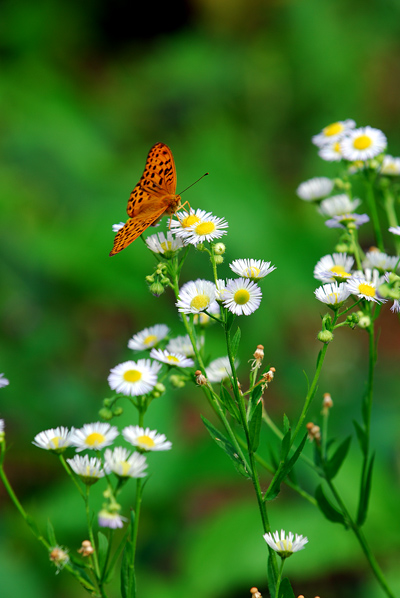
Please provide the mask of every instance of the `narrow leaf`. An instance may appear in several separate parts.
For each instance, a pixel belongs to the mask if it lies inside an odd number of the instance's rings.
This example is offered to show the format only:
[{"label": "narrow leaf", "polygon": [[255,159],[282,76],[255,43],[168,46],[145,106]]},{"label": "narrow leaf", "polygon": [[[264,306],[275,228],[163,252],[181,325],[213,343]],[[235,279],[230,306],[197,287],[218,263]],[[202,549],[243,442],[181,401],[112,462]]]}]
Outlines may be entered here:
[{"label": "narrow leaf", "polygon": [[340,523],[346,527],[346,523],[344,518],[342,514],[336,509],[328,499],[325,494],[323,490],[322,485],[319,485],[315,492],[315,498],[321,511],[328,520],[334,522]]},{"label": "narrow leaf", "polygon": [[262,416],[262,412],[263,406],[261,400],[257,406],[249,423],[249,434],[250,450],[254,452],[256,451],[259,445],[260,432],[261,428]]},{"label": "narrow leaf", "polygon": [[333,455],[325,465],[325,471],[327,478],[331,480],[336,476],[340,469],[347,455],[351,442],[351,436],[349,436],[338,447]]},{"label": "narrow leaf", "polygon": [[238,352],[241,336],[241,332],[239,327],[238,327],[236,332],[232,339],[231,340],[231,350],[234,360],[236,357]]},{"label": "narrow leaf", "polygon": [[299,457],[304,447],[307,437],[306,433],[299,446],[294,453],[290,459],[284,462],[281,462],[264,496],[264,500],[273,500],[279,494],[280,490],[280,485],[289,474]]},{"label": "narrow leaf", "polygon": [[285,434],[282,440],[281,447],[281,461],[285,462],[290,449],[291,437],[291,433],[290,428]]},{"label": "narrow leaf", "polygon": [[201,416],[202,420],[208,431],[213,439],[217,444],[228,456],[232,460],[237,471],[246,478],[250,477],[245,465],[232,444],[223,434],[208,421],[205,417]]},{"label": "narrow leaf", "polygon": [[286,434],[290,429],[290,422],[285,413],[283,416],[283,424],[284,434]]},{"label": "narrow leaf", "polygon": [[130,542],[127,542],[124,549],[121,567],[121,594],[122,598],[133,598],[133,591],[135,582],[134,577],[134,572],[131,561],[132,559],[132,546]]},{"label": "narrow leaf", "polygon": [[295,595],[291,586],[289,579],[286,577],[281,582],[279,589],[279,598],[295,598]]},{"label": "narrow leaf", "polygon": [[240,423],[240,415],[239,410],[231,395],[227,389],[221,384],[220,395],[220,400],[223,405],[232,416]]},{"label": "narrow leaf", "polygon": [[355,428],[357,436],[358,441],[362,452],[364,456],[366,456],[368,448],[368,441],[365,430],[364,430],[356,420],[353,420],[353,424]]},{"label": "narrow leaf", "polygon": [[50,544],[52,547],[57,546],[57,542],[56,540],[54,528],[50,520],[48,520],[47,523],[47,530],[48,540]]},{"label": "narrow leaf", "polygon": [[364,488],[361,487],[359,504],[357,516],[357,525],[362,526],[366,519],[368,510],[371,487],[373,469],[375,454],[371,458],[369,464],[367,474],[365,478]]},{"label": "narrow leaf", "polygon": [[254,412],[259,404],[262,393],[262,390],[261,385],[257,385],[259,386],[254,387],[251,393],[247,410],[247,418],[248,422],[252,419]]},{"label": "narrow leaf", "polygon": [[104,568],[106,564],[106,561],[108,549],[108,545],[109,543],[107,538],[104,533],[103,533],[99,531],[98,534],[98,557],[100,569],[103,578],[104,572]]}]

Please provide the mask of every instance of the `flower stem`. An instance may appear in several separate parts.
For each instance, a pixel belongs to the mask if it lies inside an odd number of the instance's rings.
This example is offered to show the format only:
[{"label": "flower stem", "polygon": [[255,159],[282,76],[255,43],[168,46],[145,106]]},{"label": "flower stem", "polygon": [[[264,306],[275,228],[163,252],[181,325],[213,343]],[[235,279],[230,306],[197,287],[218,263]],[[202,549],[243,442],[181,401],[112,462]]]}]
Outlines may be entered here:
[{"label": "flower stem", "polygon": [[[395,203],[395,199],[390,189],[386,188],[384,192],[384,205],[389,225],[392,227],[398,227],[398,222],[397,215],[394,207]],[[394,235],[395,238],[394,241],[397,253],[400,254],[400,238],[398,235]]]},{"label": "flower stem", "polygon": [[377,209],[373,183],[375,177],[369,173],[366,173],[367,191],[367,200],[369,207],[370,212],[375,235],[377,245],[380,251],[384,253],[384,247],[381,229]]}]

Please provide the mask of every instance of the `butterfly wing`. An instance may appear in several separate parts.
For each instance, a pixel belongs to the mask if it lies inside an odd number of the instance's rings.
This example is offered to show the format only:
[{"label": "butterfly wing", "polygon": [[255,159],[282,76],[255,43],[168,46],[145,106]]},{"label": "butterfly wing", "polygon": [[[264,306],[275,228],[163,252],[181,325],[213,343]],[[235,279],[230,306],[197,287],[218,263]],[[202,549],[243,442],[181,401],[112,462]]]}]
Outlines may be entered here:
[{"label": "butterfly wing", "polygon": [[121,229],[117,233],[114,240],[114,245],[112,250],[109,255],[111,256],[118,253],[124,249],[137,238],[152,224],[159,218],[160,218],[167,208],[163,204],[162,207],[158,201],[154,207],[155,209],[145,215],[141,214],[129,219]]},{"label": "butterfly wing", "polygon": [[168,146],[163,143],[159,142],[150,149],[143,174],[138,183],[133,190],[128,201],[127,210],[128,215],[132,218],[138,215],[143,209],[148,207],[149,202],[166,195],[175,195],[177,179],[175,165],[171,150]]}]

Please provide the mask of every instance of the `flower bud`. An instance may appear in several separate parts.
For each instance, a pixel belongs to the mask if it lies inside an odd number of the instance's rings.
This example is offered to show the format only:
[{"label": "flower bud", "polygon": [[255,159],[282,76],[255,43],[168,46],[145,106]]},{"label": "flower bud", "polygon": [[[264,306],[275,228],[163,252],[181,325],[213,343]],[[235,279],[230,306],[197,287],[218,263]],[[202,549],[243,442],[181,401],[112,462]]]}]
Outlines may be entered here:
[{"label": "flower bud", "polygon": [[173,375],[171,375],[169,379],[173,387],[178,388],[183,388],[185,385],[185,381],[183,377],[175,374]]},{"label": "flower bud", "polygon": [[319,341],[323,343],[327,343],[332,341],[334,337],[333,333],[328,330],[324,330],[319,332],[317,337]]},{"label": "flower bud", "polygon": [[111,420],[113,416],[113,413],[110,408],[104,407],[103,408],[99,410],[99,415],[102,419],[107,421]]},{"label": "flower bud", "polygon": [[322,413],[323,415],[327,415],[329,413],[329,409],[332,408],[333,404],[333,402],[330,394],[329,393],[325,393],[323,396],[323,406]]},{"label": "flower bud", "polygon": [[49,555],[49,559],[54,563],[57,568],[57,573],[69,562],[70,558],[67,550],[62,548],[58,546],[54,546],[56,547],[51,548]]},{"label": "flower bud", "polygon": [[113,409],[113,415],[115,416],[119,416],[123,414],[123,408],[119,406]]},{"label": "flower bud", "polygon": [[166,387],[161,383],[159,382],[155,384],[154,390],[156,390],[160,395],[162,394],[166,391]]},{"label": "flower bud", "polygon": [[85,539],[82,543],[81,547],[77,552],[81,554],[84,557],[90,556],[94,553],[94,549],[90,541]]},{"label": "flower bud", "polygon": [[214,254],[218,255],[222,255],[225,253],[226,249],[226,247],[224,243],[219,242],[214,245]]},{"label": "flower bud", "polygon": [[223,263],[224,261],[224,260],[223,256],[219,255],[215,255],[214,257],[214,261],[216,265],[219,265]]},{"label": "flower bud", "polygon": [[252,598],[262,598],[262,596],[261,594],[256,587],[252,587],[250,590],[251,595],[252,593]]},{"label": "flower bud", "polygon": [[157,297],[164,293],[164,287],[161,283],[157,282],[151,284],[149,288],[150,292],[155,296]]},{"label": "flower bud", "polygon": [[320,427],[316,425],[312,422],[306,423],[306,427],[308,431],[308,437],[311,443],[314,439],[319,445],[320,439],[321,441]]},{"label": "flower bud", "polygon": [[199,370],[198,369],[195,373],[195,380],[196,384],[201,385],[207,385],[208,383],[207,379],[203,373]]},{"label": "flower bud", "polygon": [[357,314],[359,317],[358,326],[363,329],[367,328],[369,327],[371,323],[371,319],[368,315],[363,313],[362,311],[358,311]]}]

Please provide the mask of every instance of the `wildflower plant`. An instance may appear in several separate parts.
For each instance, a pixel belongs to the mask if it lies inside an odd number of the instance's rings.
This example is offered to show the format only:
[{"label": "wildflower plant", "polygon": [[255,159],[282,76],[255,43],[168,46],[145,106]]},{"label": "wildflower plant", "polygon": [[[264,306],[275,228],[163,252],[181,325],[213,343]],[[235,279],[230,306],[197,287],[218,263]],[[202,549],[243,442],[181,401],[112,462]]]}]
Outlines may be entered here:
[{"label": "wildflower plant", "polygon": [[[272,293],[274,268],[268,256],[238,257],[225,264],[227,221],[204,210],[189,208],[174,215],[167,232],[148,236],[145,243],[157,263],[154,272],[145,278],[151,292],[156,298],[169,291],[165,300],[176,307],[177,323],[176,331],[161,323],[152,323],[126,340],[133,357],[111,368],[107,381],[113,394],[104,400],[99,413],[102,420],[70,430],[62,426],[36,434],[34,445],[55,454],[82,498],[87,517],[87,538],[79,550],[61,547],[50,524],[46,538],[39,533],[13,491],[3,468],[6,441],[3,421],[0,430],[0,476],[14,503],[58,569],[70,572],[92,596],[108,597],[106,586],[115,569],[120,568],[122,598],[137,597],[135,556],[140,542],[140,510],[146,506],[142,491],[151,469],[151,452],[162,452],[167,459],[174,442],[161,432],[145,427],[145,416],[154,399],[164,395],[166,378],[177,388],[189,384],[205,397],[214,415],[213,421],[201,417],[210,436],[241,476],[251,482],[260,516],[260,537],[265,537],[267,589],[271,598],[294,598],[289,579],[281,576],[287,558],[302,550],[308,542],[307,536],[275,531],[284,521],[270,523],[269,503],[278,497],[283,483],[317,508],[321,516],[353,533],[385,595],[395,598],[362,530],[368,514],[374,459],[371,437],[375,365],[377,356],[376,323],[384,303],[390,303],[394,319],[399,311],[400,293],[400,230],[395,209],[400,159],[384,154],[388,142],[383,132],[368,126],[358,128],[350,118],[327,126],[312,139],[322,159],[335,162],[339,171],[334,179],[318,176],[299,185],[297,195],[309,204],[314,203],[326,226],[337,229],[337,242],[328,255],[316,257],[314,276],[319,285],[314,292],[323,313],[316,342],[321,343],[315,369],[299,412],[292,415],[292,422],[283,412],[280,425],[267,412],[265,394],[277,375],[275,367],[263,363],[268,339],[262,337],[252,356],[240,352],[241,332],[239,323],[268,304],[268,295]],[[329,414],[335,403],[327,392],[323,397],[321,415],[317,422],[308,421],[309,409],[318,397],[318,384],[329,346],[344,326],[367,336],[369,348],[367,390],[361,399],[360,418],[354,423],[361,454],[357,508],[352,514],[334,482],[350,450],[351,436],[336,445],[329,433]],[[195,250],[208,260],[209,278],[186,279],[185,262]],[[321,478],[311,494],[293,473],[300,458]],[[224,337],[226,346],[224,355],[215,355],[208,344],[208,329],[212,323]],[[137,483],[131,514],[123,511],[118,497],[134,477]],[[374,229],[376,248],[363,248],[358,234],[369,221]],[[132,424],[120,430],[109,422],[121,414],[126,404],[132,410]],[[100,490],[105,502],[94,520],[90,504],[90,493]],[[262,489],[259,476],[264,471],[271,477],[268,486]],[[269,440],[260,442],[261,426],[269,428]],[[313,460],[303,452],[309,441],[313,443]],[[239,362],[249,363],[246,374],[238,375]],[[280,446],[280,456],[273,455],[276,440]],[[122,537],[113,533],[120,528],[127,530]],[[254,586],[250,592],[256,597],[262,594]],[[2,377],[0,387],[9,383]],[[108,536],[100,531],[108,527]]]}]

